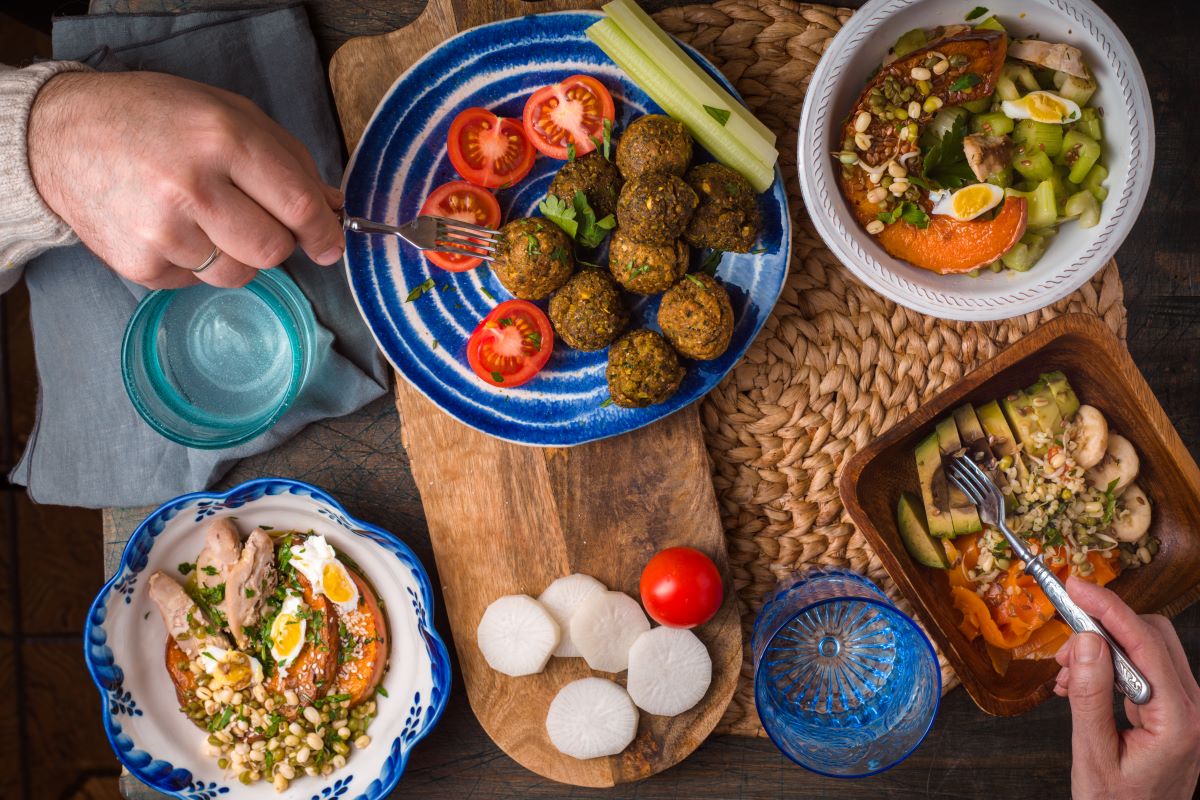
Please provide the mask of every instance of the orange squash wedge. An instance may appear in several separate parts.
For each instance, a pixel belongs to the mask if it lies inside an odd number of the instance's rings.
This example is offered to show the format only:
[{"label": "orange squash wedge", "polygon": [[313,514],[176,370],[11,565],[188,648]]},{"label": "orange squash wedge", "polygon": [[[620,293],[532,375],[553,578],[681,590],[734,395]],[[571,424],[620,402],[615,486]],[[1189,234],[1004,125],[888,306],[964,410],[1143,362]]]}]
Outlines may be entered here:
[{"label": "orange squash wedge", "polygon": [[889,254],[925,269],[941,274],[954,274],[965,273],[984,266],[999,258],[1017,242],[1025,231],[1027,220],[1027,201],[1023,198],[1008,198],[995,218],[990,220],[959,221],[944,215],[930,215],[928,228],[922,229],[902,220],[887,226],[876,238]]}]

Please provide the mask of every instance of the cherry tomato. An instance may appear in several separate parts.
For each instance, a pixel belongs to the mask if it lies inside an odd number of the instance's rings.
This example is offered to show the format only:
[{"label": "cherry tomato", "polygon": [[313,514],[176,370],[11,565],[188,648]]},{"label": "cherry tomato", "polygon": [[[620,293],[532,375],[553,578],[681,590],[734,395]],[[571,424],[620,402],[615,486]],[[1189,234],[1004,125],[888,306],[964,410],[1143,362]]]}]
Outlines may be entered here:
[{"label": "cherry tomato", "polygon": [[586,75],[575,75],[559,83],[538,89],[527,101],[523,113],[523,125],[528,138],[539,151],[550,157],[564,160],[568,158],[568,144],[573,142],[575,155],[583,155],[595,149],[597,141],[602,141],[605,118],[611,123],[615,118],[615,107],[610,92],[596,79]]},{"label": "cherry tomato", "polygon": [[703,624],[713,617],[721,606],[723,599],[723,584],[716,566],[708,556],[698,550],[688,547],[672,547],[659,552],[648,562],[641,575],[639,587],[642,603],[648,614],[657,622],[667,627],[690,628]]},{"label": "cherry tomato", "polygon": [[547,362],[553,349],[554,334],[545,312],[526,300],[510,300],[497,305],[480,323],[468,340],[467,349],[468,360],[474,372],[485,382],[495,386],[511,388],[527,383]]},{"label": "cherry tomato", "polygon": [[[452,181],[435,188],[421,208],[420,215],[431,214],[473,223],[494,229],[498,229],[501,219],[501,211],[498,203],[492,192],[465,181]],[[433,251],[425,251],[425,256],[435,265],[445,270],[457,272],[470,270],[482,263],[481,259],[454,253],[444,253]]]},{"label": "cherry tomato", "polygon": [[448,154],[451,162],[461,176],[472,183],[489,188],[506,187],[519,183],[529,172],[537,155],[518,120],[499,117],[486,109],[476,107],[466,109],[458,114],[451,124],[448,139]]}]

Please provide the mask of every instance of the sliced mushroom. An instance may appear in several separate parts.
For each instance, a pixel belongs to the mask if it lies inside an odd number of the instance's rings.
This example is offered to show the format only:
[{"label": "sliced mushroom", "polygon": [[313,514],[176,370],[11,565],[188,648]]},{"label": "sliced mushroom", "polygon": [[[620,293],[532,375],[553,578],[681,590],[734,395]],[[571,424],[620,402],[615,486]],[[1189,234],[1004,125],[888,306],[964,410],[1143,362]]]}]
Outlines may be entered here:
[{"label": "sliced mushroom", "polygon": [[1116,481],[1115,490],[1119,495],[1136,477],[1141,466],[1136,450],[1129,440],[1118,434],[1110,433],[1104,457],[1098,464],[1087,472],[1087,478],[1092,485],[1105,491],[1111,482]]},{"label": "sliced mushroom", "polygon": [[1143,490],[1134,482],[1121,494],[1118,511],[1113,520],[1111,529],[1114,536],[1122,542],[1129,543],[1135,542],[1142,538],[1148,530],[1151,522],[1151,505]]},{"label": "sliced mushroom", "polygon": [[997,136],[985,134],[972,134],[964,137],[963,146],[967,162],[978,180],[985,181],[989,177],[1002,171],[1011,164],[1013,142],[1006,136]]},{"label": "sliced mushroom", "polygon": [[1102,413],[1094,407],[1084,404],[1078,409],[1075,420],[1075,447],[1074,460],[1081,469],[1088,470],[1100,463],[1106,453],[1109,437],[1108,424]]},{"label": "sliced mushroom", "polygon": [[1060,71],[1079,78],[1091,80],[1091,75],[1084,61],[1082,52],[1078,48],[1062,43],[1052,43],[1031,39],[1013,40],[1008,47],[1008,56],[1040,67]]}]

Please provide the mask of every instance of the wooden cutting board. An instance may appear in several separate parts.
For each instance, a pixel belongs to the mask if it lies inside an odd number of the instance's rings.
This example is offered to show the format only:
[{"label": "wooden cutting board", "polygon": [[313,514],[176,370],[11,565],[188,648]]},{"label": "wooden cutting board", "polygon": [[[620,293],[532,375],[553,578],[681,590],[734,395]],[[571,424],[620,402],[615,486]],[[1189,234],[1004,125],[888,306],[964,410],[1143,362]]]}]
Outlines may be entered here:
[{"label": "wooden cutting board", "polygon": [[[730,703],[742,661],[742,632],[698,412],[694,405],[648,427],[616,438],[567,449],[523,447],[488,437],[448,417],[398,375],[396,392],[405,443],[422,500],[457,653],[471,706],[486,732],[507,754],[532,771],[563,783],[600,787],[642,779],[680,762],[707,737]],[[592,674],[582,659],[553,659],[542,674],[513,679],[490,670],[476,644],[474,630],[489,602],[512,592],[536,596],[556,577],[581,571],[636,597],[639,572],[656,550],[675,545],[691,545],[713,556],[725,579],[727,599],[715,618],[696,632],[707,645],[713,661],[713,681],[705,698],[694,709],[673,719],[642,714],[636,741],[619,756],[580,761],[561,754],[550,743],[543,724],[555,693],[569,681]],[[412,24],[385,35],[353,39],[339,49],[329,66],[331,83],[348,147],[354,148],[377,104],[397,77],[434,45],[473,25],[537,11],[589,8],[596,4],[556,0],[534,4],[508,0],[432,0]]]}]

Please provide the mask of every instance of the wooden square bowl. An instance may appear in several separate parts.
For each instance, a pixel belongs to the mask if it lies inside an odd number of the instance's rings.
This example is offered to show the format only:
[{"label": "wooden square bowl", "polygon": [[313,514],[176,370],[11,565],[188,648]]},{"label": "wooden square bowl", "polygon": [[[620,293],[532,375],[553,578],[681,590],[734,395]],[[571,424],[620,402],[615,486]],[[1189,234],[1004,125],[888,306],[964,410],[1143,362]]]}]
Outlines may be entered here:
[{"label": "wooden square bowl", "polygon": [[1008,716],[1023,713],[1050,697],[1059,665],[1052,660],[1013,661],[1006,675],[996,674],[980,640],[971,643],[959,630],[960,612],[953,606],[948,580],[936,570],[920,565],[907,553],[896,526],[896,506],[901,489],[918,490],[913,448],[939,418],[965,402],[983,403],[1032,384],[1043,371],[1063,370],[1081,401],[1102,410],[1113,429],[1128,437],[1139,451],[1141,466],[1138,481],[1153,502],[1152,534],[1162,545],[1152,564],[1127,571],[1109,586],[1139,613],[1176,614],[1200,597],[1200,471],[1126,350],[1116,337],[1095,317],[1073,314],[1054,319],[994,357],[855,454],[846,464],[839,479],[840,498],[853,521],[865,535],[904,595],[909,600],[977,705],[990,714]]}]

